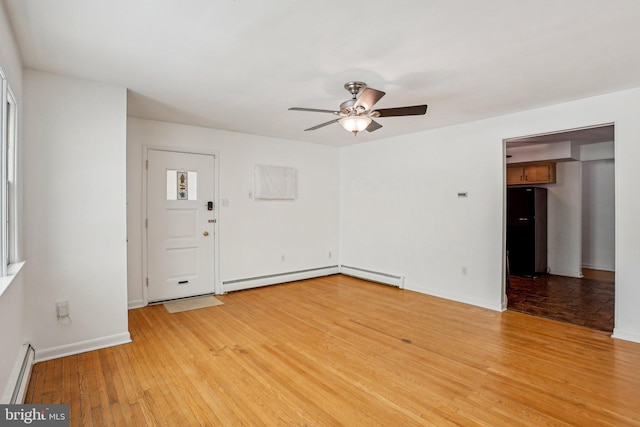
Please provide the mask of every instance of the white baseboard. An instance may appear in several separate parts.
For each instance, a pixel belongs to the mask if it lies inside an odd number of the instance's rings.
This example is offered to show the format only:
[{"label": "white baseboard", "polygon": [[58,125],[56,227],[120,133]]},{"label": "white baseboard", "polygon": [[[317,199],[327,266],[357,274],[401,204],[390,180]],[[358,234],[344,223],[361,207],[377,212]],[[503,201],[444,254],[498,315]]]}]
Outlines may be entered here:
[{"label": "white baseboard", "polygon": [[583,268],[595,270],[607,271],[611,272],[615,272],[615,268],[611,267],[594,265],[587,263],[581,265],[582,269]]},{"label": "white baseboard", "polygon": [[83,353],[89,351],[100,349],[132,342],[129,332],[122,333],[113,335],[60,346],[36,350],[35,357],[35,362],[40,362],[62,357]]},{"label": "white baseboard", "polygon": [[580,271],[576,271],[564,270],[566,271],[560,270],[551,270],[550,269],[549,274],[554,275],[577,278],[582,278],[582,272]]},{"label": "white baseboard", "polygon": [[290,282],[294,281],[326,276],[340,273],[338,265],[334,266],[323,267],[297,271],[287,272],[269,275],[248,278],[223,281],[223,292],[229,292],[265,286]]},{"label": "white baseboard", "polygon": [[397,275],[388,273],[369,270],[356,267],[341,265],[339,273],[375,282],[389,285],[403,289],[404,287],[404,276]]},{"label": "white baseboard", "polygon": [[143,300],[141,299],[137,300],[134,300],[128,301],[128,309],[132,309],[141,308],[145,306]]},{"label": "white baseboard", "polygon": [[24,403],[24,400],[34,362],[34,350],[29,343],[25,343],[20,350],[7,384],[4,395],[0,401],[1,404],[20,404]]},{"label": "white baseboard", "polygon": [[614,338],[633,342],[638,343],[640,343],[640,334],[636,333],[631,333],[623,331],[622,331],[618,328],[614,328],[614,330],[612,336]]}]

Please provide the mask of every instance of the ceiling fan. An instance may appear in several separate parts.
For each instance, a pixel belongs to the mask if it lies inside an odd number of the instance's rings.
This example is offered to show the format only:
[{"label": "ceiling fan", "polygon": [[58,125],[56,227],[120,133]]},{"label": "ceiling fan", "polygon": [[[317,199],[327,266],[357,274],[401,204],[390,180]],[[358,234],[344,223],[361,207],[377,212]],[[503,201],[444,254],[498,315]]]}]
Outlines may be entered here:
[{"label": "ceiling fan", "polygon": [[374,118],[420,115],[425,115],[427,109],[427,105],[422,105],[403,107],[381,109],[373,110],[373,106],[386,94],[384,92],[367,87],[365,83],[358,81],[353,81],[345,84],[344,88],[352,94],[352,99],[346,101],[341,104],[338,111],[320,109],[293,107],[288,109],[292,111],[301,111],[330,113],[341,117],[329,121],[304,130],[309,131],[318,129],[336,122],[340,123],[344,129],[355,134],[364,130],[372,132],[382,127]]}]

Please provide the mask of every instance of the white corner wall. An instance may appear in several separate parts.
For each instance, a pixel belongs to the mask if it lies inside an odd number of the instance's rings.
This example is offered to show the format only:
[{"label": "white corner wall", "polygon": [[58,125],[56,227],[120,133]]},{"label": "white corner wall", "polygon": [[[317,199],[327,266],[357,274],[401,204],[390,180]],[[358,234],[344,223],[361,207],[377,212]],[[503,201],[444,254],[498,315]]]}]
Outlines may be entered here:
[{"label": "white corner wall", "polygon": [[[341,148],[340,172],[341,262],[346,265],[405,275],[405,288],[497,310],[501,310],[503,297],[504,209],[503,196],[505,189],[503,139],[513,138],[609,123],[615,123],[616,193],[616,307],[614,336],[640,342],[640,288],[636,285],[640,272],[640,222],[640,200],[637,196],[637,183],[640,179],[640,169],[635,164],[640,155],[640,123],[635,114],[640,108],[640,88],[451,127]],[[468,198],[458,198],[458,192],[468,192]]]},{"label": "white corner wall", "polygon": [[[26,329],[24,323],[24,286],[23,273],[19,272],[12,280],[10,286],[0,293],[0,326],[0,343],[2,343],[2,348],[0,352],[0,403],[8,403],[9,399],[5,397],[12,395],[15,385],[15,381],[11,381],[16,366],[23,361],[19,359],[20,350],[25,340]],[[7,278],[2,278],[1,280],[7,280]]]},{"label": "white corner wall", "polygon": [[587,268],[615,271],[615,203],[614,196],[615,184],[614,180],[615,170],[615,163],[613,159],[588,161],[582,163],[583,213],[582,265]]},{"label": "white corner wall", "polygon": [[[486,123],[474,123],[342,148],[341,155],[341,258],[343,264],[360,268],[393,273],[405,277],[404,287],[408,289],[497,310],[501,310],[503,172],[504,162],[502,135]],[[468,197],[458,197],[458,192],[466,192]]]},{"label": "white corner wall", "polygon": [[572,161],[556,163],[556,183],[539,186],[548,189],[548,267],[551,274],[582,278],[581,268],[582,260],[581,256],[582,240],[582,215],[581,162]]},{"label": "white corner wall", "polygon": [[[143,276],[142,243],[144,236],[142,225],[143,181],[143,147],[170,147],[194,150],[214,151],[218,153],[218,173],[217,218],[219,250],[219,271],[216,275],[221,283],[274,275],[286,275],[292,272],[336,266],[339,262],[338,228],[339,202],[338,191],[339,183],[338,149],[333,147],[163,122],[139,119],[129,117],[128,122],[127,153],[128,247],[128,299],[130,308],[143,305]],[[295,168],[297,172],[297,196],[295,200],[255,200],[249,197],[249,192],[253,191],[253,173],[255,164],[260,164]],[[255,284],[264,282],[255,279]]]},{"label": "white corner wall", "polygon": [[[25,169],[24,186],[24,229],[26,302],[25,313],[32,343],[36,351],[36,360],[42,360],[130,341],[127,325],[126,220],[126,92],[124,88],[101,84],[30,70],[24,72],[24,141],[23,152]],[[56,320],[55,302],[62,299],[69,300],[71,324],[65,325]]]}]

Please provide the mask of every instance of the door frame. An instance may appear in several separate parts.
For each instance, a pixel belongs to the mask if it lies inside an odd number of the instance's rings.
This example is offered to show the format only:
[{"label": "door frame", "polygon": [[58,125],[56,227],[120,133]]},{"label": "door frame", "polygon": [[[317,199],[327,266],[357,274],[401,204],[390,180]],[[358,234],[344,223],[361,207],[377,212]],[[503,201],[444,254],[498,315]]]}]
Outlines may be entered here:
[{"label": "door frame", "polygon": [[220,281],[219,264],[219,221],[220,217],[219,212],[219,154],[217,150],[210,150],[199,148],[188,148],[169,146],[143,145],[142,162],[142,213],[141,217],[142,243],[142,282],[143,306],[148,306],[148,239],[146,223],[147,215],[148,171],[147,166],[149,150],[174,152],[179,153],[207,155],[213,156],[214,160],[214,207],[214,218],[216,221],[214,224],[214,257],[213,261],[214,265],[214,294],[220,294],[224,293],[222,285]]}]

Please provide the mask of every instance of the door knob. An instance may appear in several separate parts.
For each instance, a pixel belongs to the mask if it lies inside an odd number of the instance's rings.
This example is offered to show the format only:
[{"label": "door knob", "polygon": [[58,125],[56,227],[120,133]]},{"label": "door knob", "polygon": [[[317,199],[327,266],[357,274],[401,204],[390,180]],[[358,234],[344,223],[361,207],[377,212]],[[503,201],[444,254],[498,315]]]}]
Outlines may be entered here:
[{"label": "door knob", "polygon": [[209,235],[208,231],[204,231],[203,234],[205,237]]}]

